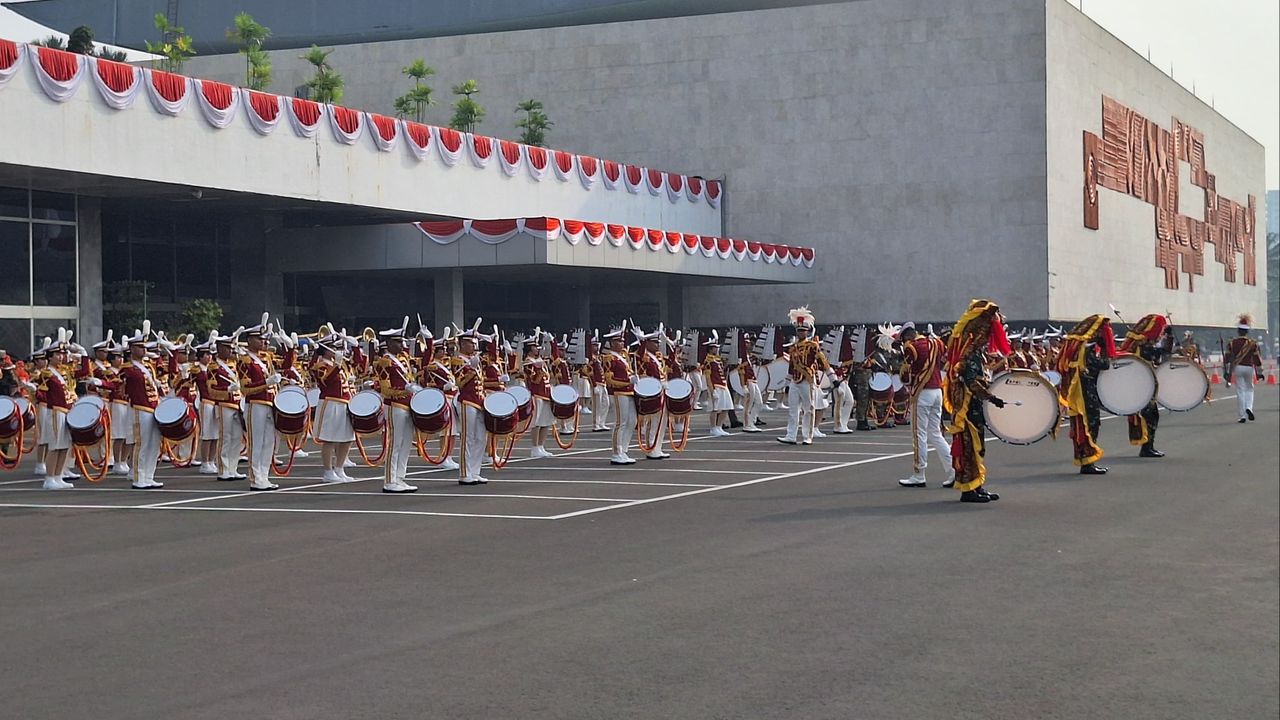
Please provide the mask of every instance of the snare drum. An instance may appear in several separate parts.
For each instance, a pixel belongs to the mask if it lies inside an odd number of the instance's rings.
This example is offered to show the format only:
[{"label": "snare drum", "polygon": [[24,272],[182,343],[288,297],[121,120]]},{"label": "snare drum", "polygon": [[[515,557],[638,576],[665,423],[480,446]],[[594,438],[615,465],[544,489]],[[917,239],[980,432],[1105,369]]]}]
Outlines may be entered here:
[{"label": "snare drum", "polygon": [[896,394],[904,389],[905,385],[899,374],[893,374],[890,378],[891,387],[893,392]]},{"label": "snare drum", "polygon": [[869,388],[874,393],[880,393],[891,392],[893,388],[893,381],[892,376],[887,373],[881,372],[874,372],[869,379]]},{"label": "snare drum", "polygon": [[301,434],[305,431],[310,408],[305,393],[300,390],[281,389],[273,400],[273,423],[278,433],[288,437],[293,437]]},{"label": "snare drum", "polygon": [[384,430],[386,423],[386,417],[381,393],[371,390],[363,390],[356,393],[347,404],[347,410],[353,430],[359,434],[375,434],[380,433]]},{"label": "snare drum", "polygon": [[637,414],[641,416],[647,416],[660,413],[663,408],[663,386],[661,381],[651,377],[642,377],[635,384],[635,393]]},{"label": "snare drum", "polygon": [[680,378],[676,378],[668,381],[665,391],[666,399],[666,406],[670,415],[676,417],[683,417],[692,413],[694,404],[694,395],[692,383]]},{"label": "snare drum", "polygon": [[30,431],[36,426],[37,419],[34,407],[29,400],[23,397],[12,398],[17,405],[23,421],[23,431]]},{"label": "snare drum", "polygon": [[1192,410],[1203,402],[1209,391],[1209,381],[1202,368],[1190,361],[1176,358],[1167,361],[1156,368],[1155,373],[1157,380],[1157,402],[1170,411],[1181,412]]},{"label": "snare drum", "polygon": [[194,409],[185,399],[173,395],[162,399],[158,404],[154,412],[154,417],[158,430],[162,437],[172,442],[180,442],[188,439],[196,432],[197,415]]},{"label": "snare drum", "polygon": [[529,390],[523,385],[516,385],[506,389],[505,392],[512,396],[516,400],[518,412],[517,418],[521,423],[532,418],[533,410],[532,396]]},{"label": "snare drum", "polygon": [[1004,408],[998,408],[989,401],[984,402],[983,407],[988,429],[999,439],[1009,444],[1024,445],[1035,443],[1051,433],[1059,421],[1059,398],[1056,390],[1050,381],[1035,371],[1020,369],[1015,369],[997,375],[991,382],[989,388],[991,395],[1004,401]]},{"label": "snare drum", "polygon": [[1148,405],[1156,394],[1156,378],[1155,371],[1147,361],[1135,355],[1124,353],[1113,359],[1111,367],[1099,373],[1097,381],[1097,392],[1102,405],[1109,411],[1117,415],[1133,415],[1138,413]]},{"label": "snare drum", "polygon": [[21,411],[14,398],[7,397],[0,397],[0,441],[7,441],[17,436],[23,427],[23,419]]},{"label": "snare drum", "polygon": [[98,444],[105,436],[105,426],[102,416],[102,402],[95,396],[87,396],[74,403],[67,413],[65,419],[67,430],[74,445],[84,447],[89,447]]},{"label": "snare drum", "polygon": [[503,392],[490,393],[484,400],[484,422],[486,430],[492,435],[501,436],[508,436],[514,433],[519,420],[520,406],[516,397],[509,392]]},{"label": "snare drum", "polygon": [[419,391],[410,399],[410,411],[415,428],[422,433],[433,434],[441,432],[449,428],[452,422],[452,416],[450,404],[444,393],[435,388],[426,388]]},{"label": "snare drum", "polygon": [[580,396],[577,390],[572,385],[562,384],[551,387],[550,395],[551,410],[554,417],[560,420],[569,420],[575,417]]}]

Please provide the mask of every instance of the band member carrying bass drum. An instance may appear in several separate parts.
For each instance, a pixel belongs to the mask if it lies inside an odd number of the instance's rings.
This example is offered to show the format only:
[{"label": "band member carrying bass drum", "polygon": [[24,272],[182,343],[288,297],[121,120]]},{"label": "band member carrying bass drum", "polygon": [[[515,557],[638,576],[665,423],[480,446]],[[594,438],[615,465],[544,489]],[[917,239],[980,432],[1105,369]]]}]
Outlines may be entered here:
[{"label": "band member carrying bass drum", "polygon": [[1058,358],[1057,370],[1062,376],[1058,391],[1069,417],[1075,464],[1080,467],[1080,474],[1107,474],[1107,468],[1095,464],[1105,453],[1096,441],[1101,424],[1101,401],[1098,395],[1098,375],[1109,367],[1116,354],[1114,335],[1109,318],[1104,315],[1095,314],[1084,319],[1069,331]]},{"label": "band member carrying bass drum", "polygon": [[[1129,329],[1121,346],[1121,352],[1135,354],[1153,366],[1160,365],[1172,352],[1172,336],[1168,318],[1159,314],[1149,314],[1140,319]],[[1138,414],[1126,415],[1130,443],[1141,447],[1139,457],[1162,458],[1165,454],[1155,449],[1154,444],[1156,432],[1159,422],[1159,409],[1154,395]]]},{"label": "band member carrying bass drum", "polygon": [[[419,335],[421,346],[418,364],[418,384],[424,388],[436,390],[444,400],[444,407],[438,411],[434,408],[435,400],[427,397],[418,400],[420,393],[411,400],[411,410],[418,431],[429,437],[439,432],[441,449],[439,458],[426,454],[422,436],[418,438],[418,447],[425,460],[445,470],[457,470],[460,466],[450,455],[459,435],[460,413],[457,398],[458,393],[455,376],[443,357],[450,329],[445,327],[444,338],[435,339],[428,328],[420,322]],[[443,428],[437,431],[432,429],[438,424]]]},{"label": "band member carrying bass drum", "polygon": [[986,490],[985,446],[986,424],[983,405],[988,402],[1000,409],[1006,405],[1002,399],[991,395],[988,384],[987,359],[989,355],[1007,354],[1010,350],[999,307],[989,300],[974,300],[955,325],[948,340],[946,360],[946,378],[944,382],[944,408],[952,416],[947,431],[953,434],[951,454],[955,488],[961,492],[961,502],[988,503],[999,499],[999,495]]}]

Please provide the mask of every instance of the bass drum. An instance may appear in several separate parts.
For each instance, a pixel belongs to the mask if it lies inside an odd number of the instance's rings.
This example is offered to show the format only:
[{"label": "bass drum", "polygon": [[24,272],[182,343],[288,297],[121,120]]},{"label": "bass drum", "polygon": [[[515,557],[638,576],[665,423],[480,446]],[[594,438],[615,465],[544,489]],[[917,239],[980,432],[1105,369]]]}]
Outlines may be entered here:
[{"label": "bass drum", "polygon": [[1147,361],[1133,354],[1123,353],[1113,359],[1111,367],[1100,372],[1097,381],[1097,392],[1102,405],[1110,412],[1118,416],[1133,415],[1138,413],[1148,405],[1156,394],[1156,378],[1155,371]]},{"label": "bass drum", "polygon": [[1061,374],[1055,370],[1046,370],[1041,373],[1050,383],[1056,387],[1060,385],[1061,381]]},{"label": "bass drum", "polygon": [[749,393],[742,379],[742,374],[739,369],[729,370],[728,384],[731,390],[740,397],[746,397]]},{"label": "bass drum", "polygon": [[0,396],[0,441],[8,441],[17,436],[23,427],[22,413],[15,400],[9,397]]},{"label": "bass drum", "polygon": [[1155,373],[1157,381],[1157,400],[1160,405],[1171,411],[1178,412],[1186,412],[1198,407],[1205,399],[1208,394],[1210,386],[1208,378],[1200,367],[1191,361],[1175,358],[1167,361],[1156,368]]},{"label": "bass drum", "polygon": [[874,372],[869,379],[869,387],[872,392],[883,393],[892,389],[893,385],[892,376],[887,373],[881,372]]},{"label": "bass drum", "polygon": [[1035,371],[1015,369],[997,375],[990,383],[989,390],[991,395],[1004,401],[1004,408],[998,408],[989,401],[984,402],[983,408],[988,430],[1003,442],[1016,445],[1029,445],[1042,439],[1053,431],[1060,419],[1058,392],[1050,381]]},{"label": "bass drum", "polygon": [[785,389],[789,380],[790,372],[789,360],[778,358],[769,363],[767,376],[769,381],[768,390],[775,391],[779,391]]}]

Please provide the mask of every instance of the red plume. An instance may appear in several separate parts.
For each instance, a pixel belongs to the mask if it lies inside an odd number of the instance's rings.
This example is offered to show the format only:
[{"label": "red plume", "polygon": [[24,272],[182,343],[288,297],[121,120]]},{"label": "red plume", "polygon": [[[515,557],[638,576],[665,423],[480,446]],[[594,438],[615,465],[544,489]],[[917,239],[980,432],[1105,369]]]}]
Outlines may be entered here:
[{"label": "red plume", "polygon": [[991,320],[991,327],[988,342],[988,350],[993,353],[997,353],[1006,356],[1010,354],[1012,350],[1010,343],[1007,337],[1005,327],[999,314],[994,314]]},{"label": "red plume", "polygon": [[1106,358],[1115,358],[1117,353],[1113,328],[1108,320],[1103,322],[1100,332],[1102,339],[1102,347]]}]

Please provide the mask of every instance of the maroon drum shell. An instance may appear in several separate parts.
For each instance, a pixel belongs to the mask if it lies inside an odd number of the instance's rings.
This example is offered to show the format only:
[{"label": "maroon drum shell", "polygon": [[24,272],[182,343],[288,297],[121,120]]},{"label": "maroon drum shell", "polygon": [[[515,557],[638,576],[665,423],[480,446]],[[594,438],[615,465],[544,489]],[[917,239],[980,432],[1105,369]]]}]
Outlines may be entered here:
[{"label": "maroon drum shell", "polygon": [[521,423],[530,419],[533,413],[533,401],[532,394],[523,386],[516,385],[504,391],[516,399],[518,409],[517,418]]},{"label": "maroon drum shell", "polygon": [[181,400],[186,407],[185,412],[180,418],[169,422],[161,422],[158,418],[156,424],[161,436],[172,442],[180,442],[189,439],[195,431],[198,417],[194,408],[186,400]]},{"label": "maroon drum shell", "polygon": [[22,413],[17,403],[10,398],[0,398],[0,407],[6,411],[5,417],[0,418],[0,440],[8,440],[15,437],[22,428],[24,423]]},{"label": "maroon drum shell", "polygon": [[[386,421],[385,409],[379,394],[375,392],[366,390],[356,394],[348,404],[348,415],[354,431],[360,434],[376,434],[382,432],[385,427]],[[367,398],[377,398],[376,405],[372,399]]]},{"label": "maroon drum shell", "polygon": [[23,422],[23,427],[24,431],[29,431],[35,427],[37,420],[34,405],[25,398],[19,397],[13,399],[19,408]]},{"label": "maroon drum shell", "polygon": [[638,415],[645,416],[659,414],[663,409],[665,397],[661,381],[654,378],[644,377],[637,381],[635,387],[635,398]]}]

